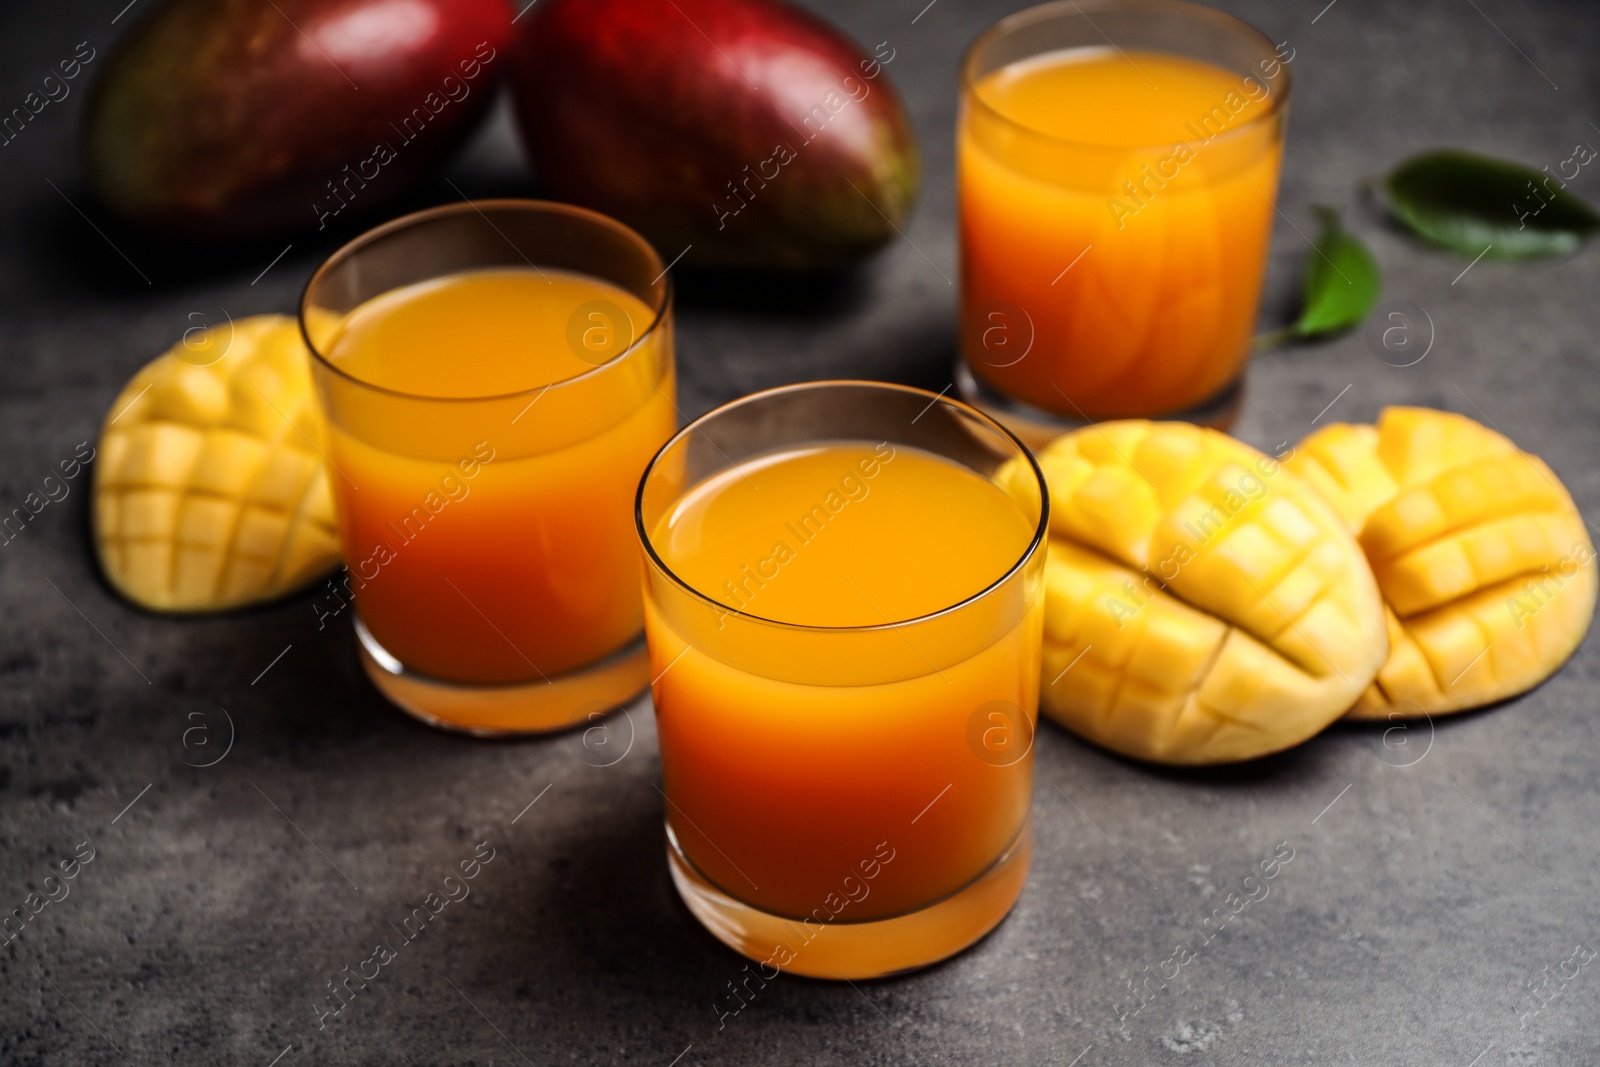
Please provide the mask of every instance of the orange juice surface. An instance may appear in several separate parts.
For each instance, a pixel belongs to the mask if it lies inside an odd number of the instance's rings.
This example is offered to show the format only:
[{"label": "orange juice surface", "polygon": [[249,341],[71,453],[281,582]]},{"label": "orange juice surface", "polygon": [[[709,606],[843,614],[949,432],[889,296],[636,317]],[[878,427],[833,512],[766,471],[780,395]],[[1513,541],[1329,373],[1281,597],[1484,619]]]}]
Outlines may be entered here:
[{"label": "orange juice surface", "polygon": [[1197,405],[1235,379],[1248,355],[1269,242],[1282,143],[1282,116],[1258,123],[1286,87],[1185,58],[1155,53],[1072,48],[1019,61],[981,77],[964,106],[957,140],[961,223],[964,357],[977,375],[1017,399],[1071,416],[1108,417],[1171,413]]},{"label": "orange juice surface", "polygon": [[660,332],[646,334],[654,313],[632,294],[595,278],[545,268],[469,272],[398,288],[362,303],[315,340],[332,365],[356,380],[409,396],[398,398],[336,383],[326,389],[331,475],[355,600],[365,624],[380,644],[412,671],[455,682],[537,682],[606,656],[638,635],[642,622],[630,504],[639,475],[675,425],[670,359],[644,359],[638,369],[605,364],[644,334],[641,345],[668,346]]},{"label": "orange juice surface", "polygon": [[[1017,506],[987,480],[945,459],[903,446],[838,443],[774,453],[746,461],[691,488],[658,521],[650,541],[670,571],[714,603],[700,632],[685,634],[667,597],[654,584],[646,607],[668,819],[685,855],[717,888],[766,912],[822,922],[881,919],[915,910],[967,886],[999,858],[1024,826],[1031,785],[1031,760],[985,761],[971,744],[972,724],[1001,703],[1031,724],[1036,709],[1040,623],[1037,596],[998,607],[989,596],[932,620],[910,621],[960,605],[1008,574],[1025,554],[1035,529]],[[870,627],[828,632],[790,627]]]}]

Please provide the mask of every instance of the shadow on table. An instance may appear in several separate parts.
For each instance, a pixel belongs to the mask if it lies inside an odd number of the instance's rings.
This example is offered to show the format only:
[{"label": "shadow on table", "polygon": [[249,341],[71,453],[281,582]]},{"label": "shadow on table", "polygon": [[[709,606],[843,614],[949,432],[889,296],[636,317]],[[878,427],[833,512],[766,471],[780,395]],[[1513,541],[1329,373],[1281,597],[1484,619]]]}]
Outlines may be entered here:
[{"label": "shadow on table", "polygon": [[676,305],[682,309],[727,311],[777,319],[794,319],[808,322],[851,315],[865,306],[871,294],[866,264],[839,270],[797,273],[696,267],[686,264],[673,268]]},{"label": "shadow on table", "polygon": [[1288,749],[1243,762],[1210,766],[1184,767],[1145,762],[1106,749],[1042,718],[1040,729],[1065,739],[1078,752],[1094,755],[1133,772],[1167,781],[1232,789],[1295,785],[1315,776],[1323,765],[1331,764],[1330,747],[1342,741],[1356,741],[1368,748],[1376,759],[1390,766],[1401,768],[1414,766],[1427,757],[1439,737],[1520,698],[1512,697],[1492,704],[1441,716],[1368,720],[1338,719],[1317,735]]},{"label": "shadow on table", "polygon": [[[725,948],[699,926],[678,898],[667,872],[660,797],[638,773],[614,768],[581,768],[558,785],[579,808],[567,807],[555,828],[530,831],[526,818],[516,841],[508,847],[510,868],[502,905],[493,910],[494,931],[480,930],[474,966],[487,976],[517,973],[526,976],[517,994],[545,1004],[560,1003],[574,990],[605,988],[616,1012],[642,1012],[653,1017],[685,1012],[704,1017],[693,1030],[715,1029],[711,1005],[728,980],[737,977],[745,960]],[[614,775],[613,783],[592,780],[601,775]]]},{"label": "shadow on table", "polygon": [[[61,291],[83,291],[89,297],[141,299],[204,283],[225,282],[251,285],[267,269],[288,265],[299,272],[302,283],[317,264],[343,244],[372,227],[405,214],[469,197],[473,200],[536,195],[530,178],[481,180],[454,184],[441,175],[428,179],[395,200],[382,203],[362,213],[342,214],[320,230],[308,224],[305,230],[273,237],[242,239],[195,239],[174,237],[127,223],[105,210],[81,180],[57,180],[55,194],[47,188],[37,198],[37,210],[27,212],[20,236],[24,260],[39,272],[39,282]],[[293,248],[282,264],[275,258]]]},{"label": "shadow on table", "polygon": [[[361,214],[342,215],[325,226],[268,238],[216,240],[179,238],[129,224],[105,210],[88,188],[72,179],[57,183],[59,196],[46,191],[37,199],[37,210],[27,212],[20,236],[24,261],[32,265],[42,285],[102,298],[142,298],[221,279],[249,284],[292,247],[291,265],[303,275],[338,247],[374,226],[412,212],[466,198],[537,197],[538,191],[531,178],[450,181],[436,175],[397,199]],[[799,273],[698,267],[691,261],[672,267],[678,306],[811,322],[850,315],[863,307],[870,297],[870,261],[842,270]]]},{"label": "shadow on table", "polygon": [[1065,740],[1079,753],[1090,754],[1137,774],[1171,782],[1227,788],[1255,789],[1262,786],[1291,785],[1305,780],[1314,774],[1317,763],[1324,757],[1316,751],[1315,738],[1285,750],[1242,762],[1211,766],[1185,766],[1167,765],[1134,759],[1098,745],[1041,716],[1039,730]]}]

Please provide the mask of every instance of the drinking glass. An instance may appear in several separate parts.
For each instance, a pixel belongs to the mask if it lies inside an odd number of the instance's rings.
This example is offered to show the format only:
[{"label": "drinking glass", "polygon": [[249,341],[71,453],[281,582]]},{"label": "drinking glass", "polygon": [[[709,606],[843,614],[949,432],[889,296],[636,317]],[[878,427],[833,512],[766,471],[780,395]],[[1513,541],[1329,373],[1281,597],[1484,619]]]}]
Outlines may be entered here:
[{"label": "drinking glass", "polygon": [[[690,910],[716,937],[766,968],[828,978],[873,977],[923,966],[966,948],[1002,920],[1022,889],[1031,853],[1032,742],[1039,690],[1047,498],[1038,467],[1022,444],[995,421],[962,403],[916,389],[878,383],[833,381],[773,389],[724,405],[683,428],[653,459],[640,485],[635,516],[644,557],[644,586],[671,876]],[[916,583],[966,552],[997,564],[974,565],[970,591],[908,619],[878,610],[880,582]],[[889,578],[869,576],[848,547],[873,508],[892,508],[908,521],[887,550],[930,561],[927,569]],[[673,561],[681,537],[714,551],[743,539],[753,523],[775,525],[777,543],[756,558],[728,555],[728,583],[686,579]],[[984,555],[974,543],[950,542],[940,520],[956,500],[977,500],[1011,533]],[[803,625],[772,617],[782,582],[837,582],[846,604],[821,599]],[[799,494],[770,474],[782,456],[816,464],[829,483]],[[713,503],[686,520],[691,503],[728,489],[743,511]],[[826,551],[840,573],[803,572],[807,555]],[[991,479],[1007,462],[1008,496]]]},{"label": "drinking glass", "polygon": [[1022,11],[993,25],[970,45],[962,66],[957,158],[961,261],[961,354],[957,374],[961,394],[1033,442],[1104,417],[1164,417],[1226,426],[1236,412],[1251,348],[1274,214],[1294,53],[1232,16],[1180,0],[1062,0]]},{"label": "drinking glass", "polygon": [[[546,731],[584,721],[639,694],[649,681],[630,503],[642,469],[676,426],[670,283],[657,253],[639,235],[611,218],[566,205],[519,199],[450,204],[397,219],[357,238],[332,255],[306,286],[300,314],[325,424],[324,442],[347,570],[330,584],[318,610],[334,615],[353,599],[360,660],[370,678],[391,702],[433,724],[480,734]],[[451,284],[475,301],[454,313],[369,332],[361,363],[340,356],[361,315],[378,315],[400,295],[421,300]],[[553,360],[574,373],[507,392],[473,385],[510,360]],[[506,296],[510,282],[543,299],[542,285],[562,294],[526,334],[489,331],[535,306]],[[437,386],[411,392],[384,380],[402,356]]]}]

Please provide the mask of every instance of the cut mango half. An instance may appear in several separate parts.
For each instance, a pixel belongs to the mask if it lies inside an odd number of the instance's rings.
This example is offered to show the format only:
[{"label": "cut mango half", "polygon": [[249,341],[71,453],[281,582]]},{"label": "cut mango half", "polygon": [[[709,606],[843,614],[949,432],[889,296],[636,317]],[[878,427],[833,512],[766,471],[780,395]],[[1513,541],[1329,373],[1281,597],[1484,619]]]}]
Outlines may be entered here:
[{"label": "cut mango half", "polygon": [[1384,597],[1392,652],[1376,678],[1348,713],[1354,719],[1442,714],[1474,708],[1525,692],[1552,675],[1578,646],[1590,626],[1596,605],[1597,571],[1593,542],[1570,494],[1540,458],[1520,450],[1504,436],[1461,415],[1429,409],[1390,407],[1383,411],[1376,426],[1333,424],[1306,438],[1286,466],[1317,488],[1358,535]]},{"label": "cut mango half", "polygon": [[333,507],[321,447],[322,424],[312,397],[309,359],[294,319],[270,315],[244,319],[213,329],[197,330],[135,374],[108,411],[95,467],[93,514],[94,538],[104,572],[114,586],[132,601],[156,611],[199,612],[220,610],[275,598],[330,571],[340,559]]},{"label": "cut mango half", "polygon": [[[1037,456],[1051,496],[1041,707],[1047,715],[1074,732],[1117,753],[1166,764],[1212,764],[1256,758],[1300,743],[1337,719],[1367,689],[1389,653],[1382,599],[1359,544],[1330,504],[1276,460],[1216,431],[1185,424],[1126,420],[1091,426],[1059,438]],[[1028,472],[1013,461],[995,474],[1002,487],[1023,486]]]}]

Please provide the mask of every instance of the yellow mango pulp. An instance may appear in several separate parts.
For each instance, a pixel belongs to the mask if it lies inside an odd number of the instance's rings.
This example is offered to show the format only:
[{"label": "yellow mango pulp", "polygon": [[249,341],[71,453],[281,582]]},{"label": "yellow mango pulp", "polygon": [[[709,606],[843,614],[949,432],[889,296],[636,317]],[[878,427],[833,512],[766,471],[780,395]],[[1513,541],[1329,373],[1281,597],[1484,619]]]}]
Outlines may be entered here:
[{"label": "yellow mango pulp", "polygon": [[1444,713],[1481,706],[1531,689],[1555,672],[1584,638],[1595,610],[1597,580],[1593,543],[1569,493],[1541,459],[1521,451],[1501,434],[1459,414],[1393,406],[1382,413],[1376,426],[1332,424],[1304,440],[1288,466],[1320,490],[1360,539],[1386,602],[1392,650],[1388,661],[1348,715],[1359,720]]},{"label": "yellow mango pulp", "polygon": [[[1069,729],[1118,753],[1167,764],[1209,764],[1254,758],[1295,745],[1337,719],[1370,684],[1389,651],[1381,599],[1360,547],[1334,510],[1280,462],[1218,432],[1186,424],[1127,420],[1093,425],[1058,439],[1037,456],[1051,495],[1041,710]],[[1014,462],[996,474],[1002,486],[1028,473]]]},{"label": "yellow mango pulp", "polygon": [[327,473],[318,450],[322,426],[312,399],[308,358],[295,319],[269,314],[194,333],[139,371],[113,403],[103,428],[94,477],[94,539],[106,576],[121,593],[146,608],[175,612],[213,611],[274,598],[321,575],[338,563],[339,553]]}]

